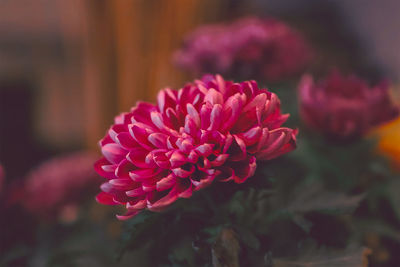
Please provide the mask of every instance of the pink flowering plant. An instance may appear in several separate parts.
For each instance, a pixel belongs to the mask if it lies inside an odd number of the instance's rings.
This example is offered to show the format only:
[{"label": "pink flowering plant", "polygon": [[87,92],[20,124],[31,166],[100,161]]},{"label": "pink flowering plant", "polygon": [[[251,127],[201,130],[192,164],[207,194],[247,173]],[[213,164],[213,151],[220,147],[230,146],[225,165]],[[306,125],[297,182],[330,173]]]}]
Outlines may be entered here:
[{"label": "pink flowering plant", "polygon": [[[39,219],[45,220],[64,219],[74,221],[78,215],[79,207],[87,197],[87,193],[92,192],[101,179],[98,178],[92,166],[96,158],[96,154],[86,151],[80,151],[52,158],[33,169],[26,176],[21,187],[14,190],[14,194],[23,195],[21,203],[24,209],[35,215]],[[26,202],[25,198],[30,200]]]},{"label": "pink flowering plant", "polygon": [[[340,40],[336,51],[330,45],[329,56],[351,58],[354,64],[340,67],[366,74],[361,78],[333,72],[315,82],[312,75],[305,75],[294,82],[294,77],[308,68],[314,53],[303,36],[285,23],[277,20],[248,17],[232,22],[201,26],[186,37],[181,48],[171,56],[177,65],[199,76],[181,88],[165,88],[159,91],[155,103],[139,102],[129,110],[118,115],[99,143],[102,156],[86,152],[57,157],[41,164],[12,186],[10,177],[2,187],[0,170],[0,199],[7,205],[1,205],[0,234],[0,265],[5,266],[92,266],[144,266],[233,267],[246,266],[291,267],[301,266],[382,267],[400,266],[399,246],[400,220],[400,177],[375,150],[375,140],[370,130],[399,117],[399,107],[392,98],[386,81],[372,86],[366,81],[377,75],[354,50],[345,51],[343,36],[335,36],[335,29],[322,27],[316,33],[326,33],[325,40]],[[30,230],[38,219],[64,219],[48,221],[37,233]],[[26,253],[22,251],[18,236],[28,236],[31,240]],[[315,76],[325,72],[332,67],[324,60],[322,70],[307,70]],[[88,209],[83,199],[91,199],[93,203]],[[15,213],[21,207],[30,213]],[[334,62],[349,62],[336,57]],[[320,27],[312,20],[312,27]],[[78,211],[85,215],[76,217]]]},{"label": "pink flowering plant", "polygon": [[285,23],[272,18],[268,18],[262,19],[254,17],[245,17],[230,23],[213,24],[200,27],[187,36],[181,48],[175,52],[174,59],[175,64],[185,70],[189,70],[196,74],[215,72],[231,77],[250,77],[275,82],[284,80],[302,72],[306,67],[310,65],[313,53],[310,47],[302,35]]},{"label": "pink flowering plant", "polygon": [[[100,142],[103,157],[95,165],[96,171],[106,179],[96,200],[103,204],[124,207],[125,214],[116,216],[121,220],[126,220],[119,256],[128,250],[138,250],[144,246],[148,248],[146,255],[157,253],[158,258],[146,257],[149,266],[167,262],[192,266],[206,266],[211,260],[214,267],[221,263],[240,264],[247,266],[260,266],[261,262],[276,262],[285,266],[292,261],[285,258],[303,253],[297,246],[302,243],[313,257],[322,258],[321,264],[339,263],[343,266],[363,266],[371,250],[358,245],[351,249],[344,249],[333,252],[325,252],[315,245],[319,242],[332,242],[332,235],[322,236],[317,232],[321,224],[328,224],[335,228],[351,227],[346,223],[337,219],[344,214],[351,215],[364,201],[366,189],[360,189],[362,177],[372,177],[371,187],[380,174],[372,166],[386,166],[383,161],[370,152],[371,144],[360,139],[348,144],[348,150],[341,146],[329,146],[324,140],[308,134],[308,129],[297,145],[297,129],[283,127],[283,123],[299,125],[299,115],[288,123],[289,115],[282,112],[280,100],[274,92],[260,88],[254,80],[237,83],[225,80],[219,75],[207,75],[177,90],[167,88],[159,92],[156,104],[140,102],[128,112],[120,114]],[[340,243],[351,239],[353,235],[340,233]],[[308,263],[298,255],[294,262],[300,266]],[[282,239],[282,231],[291,231],[290,238]],[[361,236],[365,233],[360,228],[353,233]],[[308,235],[312,240],[311,244],[303,243]],[[285,253],[281,252],[280,243],[285,243]],[[264,250],[278,255],[263,254]],[[348,88],[358,90],[352,83]],[[332,182],[338,189],[332,190]]]},{"label": "pink flowering plant", "polygon": [[216,182],[229,182],[242,183],[255,174],[257,161],[270,160],[293,150],[296,146],[296,130],[282,126],[289,114],[281,114],[279,97],[266,89],[260,89],[255,81],[237,83],[226,81],[220,76],[207,76],[186,85],[179,90],[167,89],[161,90],[157,98],[157,105],[140,102],[129,112],[119,115],[105,137],[99,142],[104,157],[95,164],[96,171],[108,180],[101,186],[102,192],[96,197],[101,204],[124,205],[127,211],[125,215],[118,215],[118,219],[129,219],[144,209],[160,211],[180,198],[189,198],[195,192]]},{"label": "pink flowering plant", "polygon": [[383,82],[370,88],[365,81],[353,75],[348,77],[342,76],[338,71],[334,71],[325,79],[315,83],[311,75],[305,75],[302,79],[298,88],[300,107],[300,114],[304,122],[309,126],[322,133],[328,137],[339,140],[346,140],[354,138],[358,138],[368,133],[371,129],[396,118],[399,114],[399,108],[392,100],[389,93],[389,83]]}]

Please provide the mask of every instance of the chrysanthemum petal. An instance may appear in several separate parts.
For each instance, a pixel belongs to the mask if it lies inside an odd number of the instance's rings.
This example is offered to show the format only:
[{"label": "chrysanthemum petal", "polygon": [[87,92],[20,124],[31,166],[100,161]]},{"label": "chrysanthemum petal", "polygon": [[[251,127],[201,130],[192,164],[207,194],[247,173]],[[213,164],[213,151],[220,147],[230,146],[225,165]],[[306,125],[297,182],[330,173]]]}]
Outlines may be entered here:
[{"label": "chrysanthemum petal", "polygon": [[100,192],[96,197],[96,201],[99,203],[106,205],[116,205],[118,204],[114,202],[112,196],[104,192]]},{"label": "chrysanthemum petal", "polygon": [[127,152],[126,150],[122,148],[117,144],[106,144],[106,145],[102,147],[102,153],[106,159],[110,162],[114,164],[120,162],[125,156]]}]

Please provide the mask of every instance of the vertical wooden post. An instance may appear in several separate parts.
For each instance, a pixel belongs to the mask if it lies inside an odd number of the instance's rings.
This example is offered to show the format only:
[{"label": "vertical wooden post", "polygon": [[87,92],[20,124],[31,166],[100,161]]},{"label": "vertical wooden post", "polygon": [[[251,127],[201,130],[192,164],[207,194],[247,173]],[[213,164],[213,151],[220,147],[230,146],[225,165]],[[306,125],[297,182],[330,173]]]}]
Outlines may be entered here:
[{"label": "vertical wooden post", "polygon": [[111,1],[99,0],[86,0],[87,20],[85,34],[84,86],[86,91],[87,128],[87,143],[93,146],[103,134],[111,120],[118,112],[127,111],[139,100],[154,101],[156,93],[163,87],[170,86],[177,87],[182,86],[187,77],[173,66],[171,60],[172,53],[181,43],[184,35],[200,24],[214,21],[221,16],[225,1],[203,0],[115,0]]},{"label": "vertical wooden post", "polygon": [[116,65],[115,56],[115,50],[113,36],[113,27],[110,9],[110,1],[92,0],[85,0],[83,8],[85,12],[83,23],[83,87],[85,91],[85,121],[87,145],[91,148],[97,147],[98,140],[104,135],[107,128],[112,122],[113,118],[116,114],[116,106],[117,88],[115,82]]}]

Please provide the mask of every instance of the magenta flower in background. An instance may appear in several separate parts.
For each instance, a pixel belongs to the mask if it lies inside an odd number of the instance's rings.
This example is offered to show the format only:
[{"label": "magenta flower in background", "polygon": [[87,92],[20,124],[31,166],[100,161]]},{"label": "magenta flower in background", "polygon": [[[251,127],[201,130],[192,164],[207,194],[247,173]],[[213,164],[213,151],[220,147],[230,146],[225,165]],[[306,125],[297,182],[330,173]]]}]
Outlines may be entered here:
[{"label": "magenta flower in background", "polygon": [[334,71],[325,79],[315,84],[311,75],[305,75],[298,86],[301,117],[306,124],[332,138],[342,140],[346,140],[360,137],[373,127],[386,122],[395,118],[399,115],[399,107],[394,104],[391,99],[388,88],[388,84],[384,82],[374,87],[369,87],[366,82],[354,76],[343,77],[339,72]]},{"label": "magenta flower in background", "polygon": [[49,219],[59,216],[65,217],[65,214],[71,214],[72,207],[76,207],[82,200],[88,196],[88,191],[91,191],[99,185],[99,179],[96,173],[93,169],[93,164],[97,159],[97,155],[90,152],[83,151],[56,157],[47,161],[34,169],[26,176],[23,189],[21,204],[30,212],[44,218]]},{"label": "magenta flower in background", "polygon": [[239,19],[230,24],[218,24],[202,26],[197,29],[185,38],[183,47],[174,54],[174,62],[183,69],[192,71],[197,74],[215,72],[235,77],[255,77],[264,78],[270,81],[278,81],[303,71],[310,62],[312,57],[311,50],[302,35],[284,23],[273,19],[262,19],[251,17]]},{"label": "magenta flower in background", "polygon": [[113,205],[125,205],[127,210],[125,215],[116,217],[120,219],[131,218],[144,209],[159,211],[180,198],[189,198],[193,192],[201,189],[216,181],[224,182],[232,180],[237,183],[242,183],[254,174],[256,167],[256,160],[270,160],[294,149],[296,145],[296,130],[280,127],[289,116],[281,114],[279,97],[265,89],[259,89],[256,82],[252,81],[237,83],[226,81],[220,76],[207,75],[201,80],[197,80],[178,90],[164,89],[159,92],[156,105],[140,101],[130,112],[119,115],[100,144],[104,157],[95,164],[96,171],[108,181],[101,186],[102,192],[96,197],[99,203]]}]

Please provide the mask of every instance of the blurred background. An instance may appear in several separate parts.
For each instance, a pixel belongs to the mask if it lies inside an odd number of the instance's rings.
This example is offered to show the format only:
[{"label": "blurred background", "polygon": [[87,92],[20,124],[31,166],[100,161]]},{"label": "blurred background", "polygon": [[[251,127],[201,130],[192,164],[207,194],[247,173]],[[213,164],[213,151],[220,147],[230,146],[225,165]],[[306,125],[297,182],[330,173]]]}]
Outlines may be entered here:
[{"label": "blurred background", "polygon": [[314,45],[319,54],[316,60],[317,69],[334,66],[347,70],[356,70],[360,73],[374,73],[376,79],[385,77],[396,83],[400,77],[400,32],[400,2],[396,0],[331,0],[327,1],[309,0],[111,0],[0,0],[0,162],[4,167],[7,179],[6,184],[19,179],[40,162],[55,155],[77,150],[87,150],[98,151],[97,142],[102,138],[116,114],[130,109],[138,100],[153,101],[159,89],[166,87],[178,88],[194,78],[174,67],[171,61],[171,55],[182,43],[183,37],[199,25],[232,20],[246,15],[273,16],[285,20],[303,33]]}]

